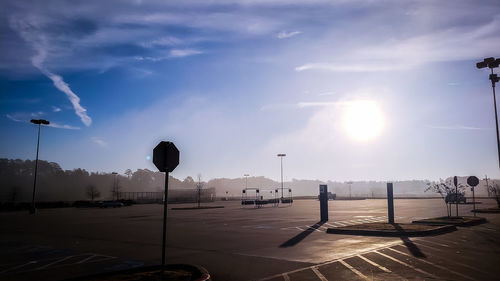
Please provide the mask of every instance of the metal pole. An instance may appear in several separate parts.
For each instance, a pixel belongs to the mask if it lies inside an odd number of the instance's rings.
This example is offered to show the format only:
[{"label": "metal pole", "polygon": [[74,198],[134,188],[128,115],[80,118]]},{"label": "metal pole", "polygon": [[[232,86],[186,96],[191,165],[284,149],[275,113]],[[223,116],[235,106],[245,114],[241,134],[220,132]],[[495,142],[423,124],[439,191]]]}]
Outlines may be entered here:
[{"label": "metal pole", "polygon": [[388,209],[388,222],[391,224],[395,223],[394,222],[394,211],[393,192],[393,183],[387,183],[387,191]]},{"label": "metal pole", "polygon": [[458,183],[455,184],[456,188],[455,198],[456,206],[456,215],[458,218]]},{"label": "metal pole", "polygon": [[283,156],[280,156],[281,162],[281,198],[283,198],[283,164],[282,159],[283,161]]},{"label": "metal pole", "polygon": [[487,175],[485,175],[485,179],[487,187],[487,194],[489,198],[490,196],[490,191],[488,183],[488,179]]},{"label": "metal pole", "polygon": [[35,194],[36,188],[37,172],[38,162],[39,148],[40,134],[40,130],[41,124],[37,124],[39,125],[38,132],[37,148],[36,157],[35,167],[34,176],[34,182],[32,198],[32,205],[30,210],[30,214],[35,214],[36,209],[35,208]]},{"label": "metal pole", "polygon": [[474,217],[476,216],[476,212],[474,211],[476,211],[475,204],[475,187],[472,187],[473,197],[473,209]]},{"label": "metal pole", "polygon": [[[494,102],[495,117],[496,129],[497,148],[498,155],[499,167],[500,169],[500,141],[499,132],[498,121],[497,108],[496,101],[495,86],[495,82],[493,78],[491,78],[492,82],[492,86]],[[489,68],[491,69],[491,75],[493,75],[493,68]]]},{"label": "metal pole", "polygon": [[165,259],[166,239],[166,233],[167,213],[167,209],[168,189],[168,180],[169,176],[167,171],[165,174],[165,181],[164,200],[163,220],[163,224],[162,243],[162,269],[166,268],[165,267],[165,263],[166,257]]}]

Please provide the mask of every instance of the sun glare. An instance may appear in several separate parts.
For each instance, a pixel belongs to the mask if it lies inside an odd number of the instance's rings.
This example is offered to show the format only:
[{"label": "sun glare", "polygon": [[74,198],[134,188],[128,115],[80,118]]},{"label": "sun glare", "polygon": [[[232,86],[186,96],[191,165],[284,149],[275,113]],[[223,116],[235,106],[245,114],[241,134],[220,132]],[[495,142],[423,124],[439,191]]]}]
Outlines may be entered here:
[{"label": "sun glare", "polygon": [[353,101],[348,104],[344,112],[343,125],[346,132],[350,137],[357,141],[362,141],[362,142],[371,140],[377,137],[381,132],[384,126],[384,120],[382,112],[377,103],[373,101]]}]

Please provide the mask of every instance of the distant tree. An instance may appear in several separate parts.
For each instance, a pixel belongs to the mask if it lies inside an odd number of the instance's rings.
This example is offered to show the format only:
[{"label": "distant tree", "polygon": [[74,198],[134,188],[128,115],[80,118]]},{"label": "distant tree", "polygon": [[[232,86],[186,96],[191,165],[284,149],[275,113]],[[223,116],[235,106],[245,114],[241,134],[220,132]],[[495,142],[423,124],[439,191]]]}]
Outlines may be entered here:
[{"label": "distant tree", "polygon": [[114,181],[112,186],[111,191],[113,198],[113,200],[118,200],[119,198],[120,191],[122,188],[119,183],[119,180],[117,176]]},{"label": "distant tree", "polygon": [[133,173],[131,169],[126,169],[124,174],[128,176],[127,177],[129,180],[133,174]]},{"label": "distant tree", "polygon": [[94,185],[91,184],[86,187],[86,193],[87,197],[94,201],[94,199],[100,196],[100,192],[95,185]]},{"label": "distant tree", "polygon": [[11,190],[10,195],[11,202],[16,202],[19,196],[19,188],[20,190],[19,186],[12,186]]},{"label": "distant tree", "polygon": [[445,181],[441,179],[440,180],[439,182],[433,182],[427,183],[427,187],[424,192],[431,191],[439,194],[444,201],[447,209],[447,216],[450,217],[451,215],[451,203],[446,201],[446,197],[451,194],[455,194],[456,190],[458,188],[458,193],[460,194],[464,194],[465,192],[465,186],[460,183],[459,182],[457,188],[454,185],[451,179],[449,179]]},{"label": "distant tree", "polygon": [[197,176],[198,180],[197,184],[196,182],[196,187],[198,191],[198,207],[200,207],[201,197],[201,190],[203,187],[203,183],[201,181],[202,176],[200,172]]},{"label": "distant tree", "polygon": [[488,191],[495,197],[497,204],[498,208],[500,208],[500,186],[498,183],[494,182],[492,182],[492,183],[488,185]]}]

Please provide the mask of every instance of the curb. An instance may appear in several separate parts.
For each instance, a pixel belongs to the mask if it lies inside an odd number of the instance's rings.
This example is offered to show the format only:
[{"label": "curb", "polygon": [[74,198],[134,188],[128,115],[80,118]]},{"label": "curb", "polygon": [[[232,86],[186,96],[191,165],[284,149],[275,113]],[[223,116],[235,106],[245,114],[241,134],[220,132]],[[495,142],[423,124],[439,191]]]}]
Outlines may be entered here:
[{"label": "curb", "polygon": [[365,236],[371,236],[394,237],[412,237],[434,235],[441,234],[454,231],[457,229],[454,225],[443,225],[429,230],[415,231],[402,232],[390,231],[376,230],[360,229],[352,230],[354,229],[336,228],[328,228],[326,232],[332,234],[358,235]]},{"label": "curb", "polygon": [[498,209],[479,209],[471,210],[471,212],[480,213],[500,213],[500,209],[496,208]]},{"label": "curb", "polygon": [[[102,278],[111,278],[115,275],[124,274],[132,274],[144,272],[153,271],[161,269],[162,265],[154,265],[150,266],[138,267],[130,269],[118,271],[108,272],[73,278],[65,279],[65,281],[83,281],[106,280]],[[208,271],[204,268],[198,265],[186,264],[167,264],[165,268],[172,268],[183,269],[189,271],[196,272],[197,276],[191,279],[191,281],[212,281],[211,277]]]},{"label": "curb", "polygon": [[412,223],[428,225],[437,225],[435,226],[444,225],[461,226],[461,227],[477,225],[480,224],[485,223],[488,221],[484,218],[477,217],[473,219],[468,221],[462,222],[451,222],[444,220],[434,219],[423,220],[413,221]]},{"label": "curb", "polygon": [[224,206],[206,206],[204,207],[178,207],[170,208],[170,210],[194,210],[207,209],[211,209],[224,208]]}]

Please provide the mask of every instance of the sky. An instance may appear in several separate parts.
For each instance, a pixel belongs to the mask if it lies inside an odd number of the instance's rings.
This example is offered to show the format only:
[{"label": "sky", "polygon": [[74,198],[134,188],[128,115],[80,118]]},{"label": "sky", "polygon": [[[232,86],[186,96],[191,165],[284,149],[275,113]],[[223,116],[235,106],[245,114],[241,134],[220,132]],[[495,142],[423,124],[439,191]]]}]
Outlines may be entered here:
[{"label": "sky", "polygon": [[171,174],[179,178],[201,174],[204,180],[222,177],[265,176],[276,180],[280,179],[280,160],[276,155],[283,152],[284,179],[355,180],[383,180],[438,179],[456,175],[500,178],[496,145],[493,99],[488,69],[477,69],[474,64],[486,57],[500,57],[500,1],[486,1],[315,0],[309,1],[286,0],[86,1],[25,1],[3,0],[0,7],[0,158],[35,159],[37,127],[28,120],[42,118],[52,122],[41,130],[40,159],[59,163],[63,169],[85,168],[90,171],[123,173],[127,169],[156,169],[152,162],[152,150],[160,140],[173,141],[181,153],[180,165]]}]

